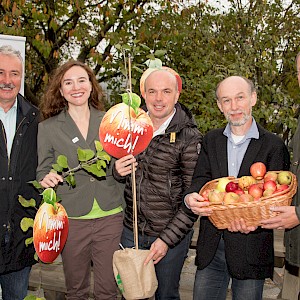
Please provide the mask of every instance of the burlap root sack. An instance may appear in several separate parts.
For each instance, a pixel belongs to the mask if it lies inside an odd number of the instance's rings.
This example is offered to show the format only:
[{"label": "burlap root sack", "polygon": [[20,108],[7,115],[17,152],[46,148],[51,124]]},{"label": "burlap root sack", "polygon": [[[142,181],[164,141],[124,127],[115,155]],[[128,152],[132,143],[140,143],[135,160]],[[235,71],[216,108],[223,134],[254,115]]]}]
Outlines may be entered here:
[{"label": "burlap root sack", "polygon": [[154,265],[152,260],[146,265],[143,264],[150,251],[148,250],[139,250],[126,248],[123,250],[119,250],[114,253],[113,258],[113,265],[114,275],[119,288],[124,298],[128,300],[141,299],[148,298],[153,296],[157,288],[158,284],[155,271]]}]

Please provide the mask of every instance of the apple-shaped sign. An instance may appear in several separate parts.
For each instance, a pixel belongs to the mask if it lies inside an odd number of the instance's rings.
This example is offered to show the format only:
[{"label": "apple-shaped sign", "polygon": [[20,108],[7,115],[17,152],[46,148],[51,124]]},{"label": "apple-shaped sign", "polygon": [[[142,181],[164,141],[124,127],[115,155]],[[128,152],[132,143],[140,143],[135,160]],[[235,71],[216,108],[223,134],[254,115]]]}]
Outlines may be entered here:
[{"label": "apple-shaped sign", "polygon": [[99,129],[99,139],[105,151],[112,156],[116,158],[120,158],[129,154],[137,155],[146,149],[153,136],[153,125],[151,119],[145,111],[139,108],[141,101],[139,96],[133,93],[126,93],[122,95],[123,103],[116,104],[106,112],[101,122]]},{"label": "apple-shaped sign", "polygon": [[[66,212],[63,206],[59,203],[55,203],[56,199],[50,203],[44,202],[40,207],[36,215],[34,220],[33,231],[33,241],[36,252],[41,261],[45,263],[50,263],[54,261],[58,256],[61,252],[64,246],[67,239],[68,232],[69,226],[68,217]],[[51,189],[46,189],[45,191],[49,193],[56,193]]]}]

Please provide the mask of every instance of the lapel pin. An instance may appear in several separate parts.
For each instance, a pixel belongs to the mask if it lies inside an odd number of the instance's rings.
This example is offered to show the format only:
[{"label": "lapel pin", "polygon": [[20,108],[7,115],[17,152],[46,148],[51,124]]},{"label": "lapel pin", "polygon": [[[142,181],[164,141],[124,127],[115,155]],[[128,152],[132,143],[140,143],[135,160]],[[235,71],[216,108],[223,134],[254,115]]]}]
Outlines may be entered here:
[{"label": "lapel pin", "polygon": [[73,138],[72,141],[73,143],[77,143],[79,140],[79,138],[77,137]]}]

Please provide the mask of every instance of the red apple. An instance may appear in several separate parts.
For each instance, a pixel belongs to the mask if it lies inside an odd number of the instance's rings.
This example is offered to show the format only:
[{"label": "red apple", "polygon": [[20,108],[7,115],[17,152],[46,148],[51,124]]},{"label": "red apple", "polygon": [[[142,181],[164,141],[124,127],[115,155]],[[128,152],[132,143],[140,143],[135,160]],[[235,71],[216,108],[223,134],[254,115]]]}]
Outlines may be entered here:
[{"label": "red apple", "polygon": [[120,103],[115,105],[106,112],[101,122],[99,130],[99,137],[105,151],[113,157],[120,158],[131,153],[135,156],[145,150],[153,137],[153,125],[151,119],[145,111],[139,108],[135,110],[124,103]]},{"label": "red apple", "polygon": [[248,194],[252,195],[255,200],[260,199],[258,198],[262,197],[263,193],[263,189],[256,184],[252,184],[249,188],[248,190]]},{"label": "red apple", "polygon": [[237,194],[233,192],[229,192],[227,193],[226,193],[223,200],[224,204],[234,204],[239,202],[240,195]]},{"label": "red apple", "polygon": [[262,190],[263,188],[263,182],[258,182],[257,184]]},{"label": "red apple", "polygon": [[267,180],[269,181],[265,181],[263,185],[263,190],[267,190],[268,189],[273,190],[273,192],[276,190],[277,186],[276,182],[273,180]]},{"label": "red apple", "polygon": [[264,179],[265,183],[267,181],[272,180],[276,182],[277,178],[277,173],[274,171],[269,171],[265,174]]},{"label": "red apple", "polygon": [[67,214],[63,206],[59,203],[55,203],[56,210],[53,205],[45,202],[40,207],[36,215],[34,220],[33,233],[33,238],[34,246],[38,256],[45,263],[50,263],[55,260],[62,250],[65,244],[67,238],[69,225],[68,218]]},{"label": "red apple", "polygon": [[234,193],[238,194],[239,195],[245,194],[245,193],[242,189],[238,187],[239,188],[235,190]]},{"label": "red apple", "polygon": [[250,168],[250,173],[255,179],[259,180],[263,178],[266,172],[266,167],[264,163],[260,162],[255,162],[257,163],[253,163]]},{"label": "red apple", "polygon": [[207,189],[203,191],[201,195],[204,199],[204,201],[209,201],[208,196],[208,195],[211,190],[212,189]]},{"label": "red apple", "polygon": [[225,188],[225,191],[228,192],[235,192],[239,187],[238,188],[238,183],[236,183],[232,181],[228,183],[227,184]]},{"label": "red apple", "polygon": [[278,183],[277,188],[275,192],[276,193],[278,193],[283,191],[289,188],[289,185],[285,184],[280,184],[282,185],[279,184]]}]

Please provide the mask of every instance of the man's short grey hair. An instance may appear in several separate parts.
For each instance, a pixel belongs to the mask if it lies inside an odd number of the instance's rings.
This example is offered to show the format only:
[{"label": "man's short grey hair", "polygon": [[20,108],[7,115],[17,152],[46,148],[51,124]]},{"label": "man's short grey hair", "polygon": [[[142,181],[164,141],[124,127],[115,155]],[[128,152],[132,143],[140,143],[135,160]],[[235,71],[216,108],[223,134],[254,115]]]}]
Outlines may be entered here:
[{"label": "man's short grey hair", "polygon": [[21,62],[22,63],[23,63],[23,59],[20,51],[15,49],[10,45],[4,45],[0,47],[0,54],[11,56],[17,57]]},{"label": "man's short grey hair", "polygon": [[[243,76],[237,75],[237,77],[239,77],[245,80],[249,87],[249,91],[251,95],[253,93],[256,92],[256,89],[254,85],[253,81]],[[226,78],[224,79],[220,82],[218,83],[216,88],[215,93],[217,100],[219,100],[218,97],[218,91],[219,87]]]}]

